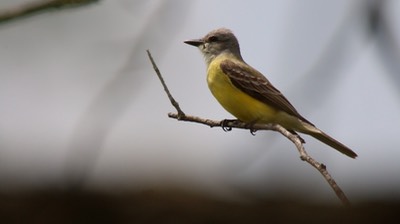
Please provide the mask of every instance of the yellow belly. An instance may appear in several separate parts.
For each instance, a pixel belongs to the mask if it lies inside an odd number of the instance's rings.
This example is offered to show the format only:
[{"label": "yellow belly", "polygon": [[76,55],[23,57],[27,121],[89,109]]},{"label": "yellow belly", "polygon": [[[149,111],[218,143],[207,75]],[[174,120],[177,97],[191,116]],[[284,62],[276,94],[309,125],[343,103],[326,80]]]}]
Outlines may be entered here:
[{"label": "yellow belly", "polygon": [[210,64],[208,68],[207,75],[207,80],[209,88],[214,96],[223,107],[230,113],[238,119],[245,122],[270,123],[276,123],[277,114],[280,114],[280,112],[274,108],[269,106],[262,102],[257,100],[246,94],[234,86],[231,82],[227,75],[222,72],[219,65],[220,61],[225,59],[221,59],[215,58]]}]

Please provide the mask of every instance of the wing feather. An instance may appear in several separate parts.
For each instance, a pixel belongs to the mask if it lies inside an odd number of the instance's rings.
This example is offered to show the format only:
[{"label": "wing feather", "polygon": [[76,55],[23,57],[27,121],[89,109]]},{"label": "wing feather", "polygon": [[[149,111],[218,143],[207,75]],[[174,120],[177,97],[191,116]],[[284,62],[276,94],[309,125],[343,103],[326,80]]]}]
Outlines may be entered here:
[{"label": "wing feather", "polygon": [[274,87],[261,73],[246,64],[242,65],[234,62],[230,60],[223,60],[220,65],[221,70],[229,77],[233,85],[245,93],[251,96],[260,101],[285,112],[302,120],[312,125],[312,123],[307,120],[302,116],[298,112],[279,90]]}]

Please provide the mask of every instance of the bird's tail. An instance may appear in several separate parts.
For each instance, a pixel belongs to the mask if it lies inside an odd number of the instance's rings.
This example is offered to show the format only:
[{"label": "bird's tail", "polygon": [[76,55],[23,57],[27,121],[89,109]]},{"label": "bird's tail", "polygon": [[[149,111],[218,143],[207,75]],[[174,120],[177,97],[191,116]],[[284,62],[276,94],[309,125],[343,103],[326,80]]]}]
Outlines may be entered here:
[{"label": "bird's tail", "polygon": [[320,130],[316,128],[315,129],[317,130],[310,131],[306,133],[308,134],[319,140],[324,143],[332,147],[342,153],[352,158],[356,158],[357,156],[357,154],[349,148],[343,144],[336,140]]}]

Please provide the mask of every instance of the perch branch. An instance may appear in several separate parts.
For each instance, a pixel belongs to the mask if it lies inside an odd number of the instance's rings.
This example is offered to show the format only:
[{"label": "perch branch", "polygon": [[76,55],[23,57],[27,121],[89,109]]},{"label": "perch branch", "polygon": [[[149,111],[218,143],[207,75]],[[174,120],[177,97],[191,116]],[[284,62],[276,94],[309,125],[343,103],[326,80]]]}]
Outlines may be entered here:
[{"label": "perch branch", "polygon": [[159,78],[170,101],[177,111],[177,113],[168,113],[168,117],[182,121],[193,122],[202,124],[206,125],[210,127],[218,127],[245,129],[249,129],[250,131],[259,130],[270,130],[279,132],[295,144],[296,147],[300,154],[300,159],[308,163],[313,167],[318,170],[328,183],[342,203],[343,205],[347,206],[351,205],[348,199],[336,182],[332,177],[327,170],[325,165],[317,161],[310,156],[309,156],[304,147],[304,140],[300,136],[293,132],[289,131],[283,127],[277,124],[255,124],[250,127],[245,123],[238,120],[226,121],[228,122],[211,120],[189,115],[185,115],[174,98],[173,97],[168,89],[156,64],[153,59],[149,50],[146,51],[156,73]]}]

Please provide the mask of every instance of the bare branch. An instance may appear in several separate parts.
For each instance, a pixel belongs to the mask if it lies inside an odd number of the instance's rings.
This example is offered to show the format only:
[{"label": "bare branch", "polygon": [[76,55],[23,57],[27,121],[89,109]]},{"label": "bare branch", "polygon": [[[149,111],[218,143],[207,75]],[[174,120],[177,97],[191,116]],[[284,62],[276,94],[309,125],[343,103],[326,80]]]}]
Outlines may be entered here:
[{"label": "bare branch", "polygon": [[186,116],[179,106],[178,102],[173,98],[162,76],[158,67],[154,61],[152,56],[149,50],[147,50],[147,52],[148,56],[159,79],[172,105],[174,106],[178,113],[177,119],[179,120]]},{"label": "bare branch", "polygon": [[269,130],[276,131],[280,133],[294,143],[296,147],[300,154],[300,159],[305,161],[318,170],[328,183],[342,203],[343,205],[347,206],[351,205],[348,199],[344,193],[332,177],[327,170],[325,165],[317,161],[310,156],[309,156],[304,147],[304,140],[298,135],[294,132],[289,131],[283,127],[277,124],[255,124],[250,126],[246,123],[236,120],[215,121],[215,120],[201,118],[196,116],[186,115],[183,112],[176,101],[170,93],[163,79],[161,74],[156,65],[153,59],[149,50],[147,50],[148,55],[153,67],[157,74],[171,103],[176,109],[179,113],[168,113],[168,117],[182,121],[193,122],[202,124],[206,125],[210,127],[221,127],[225,129],[229,128],[228,130],[232,128],[245,129],[249,129],[251,132],[259,130]]}]

